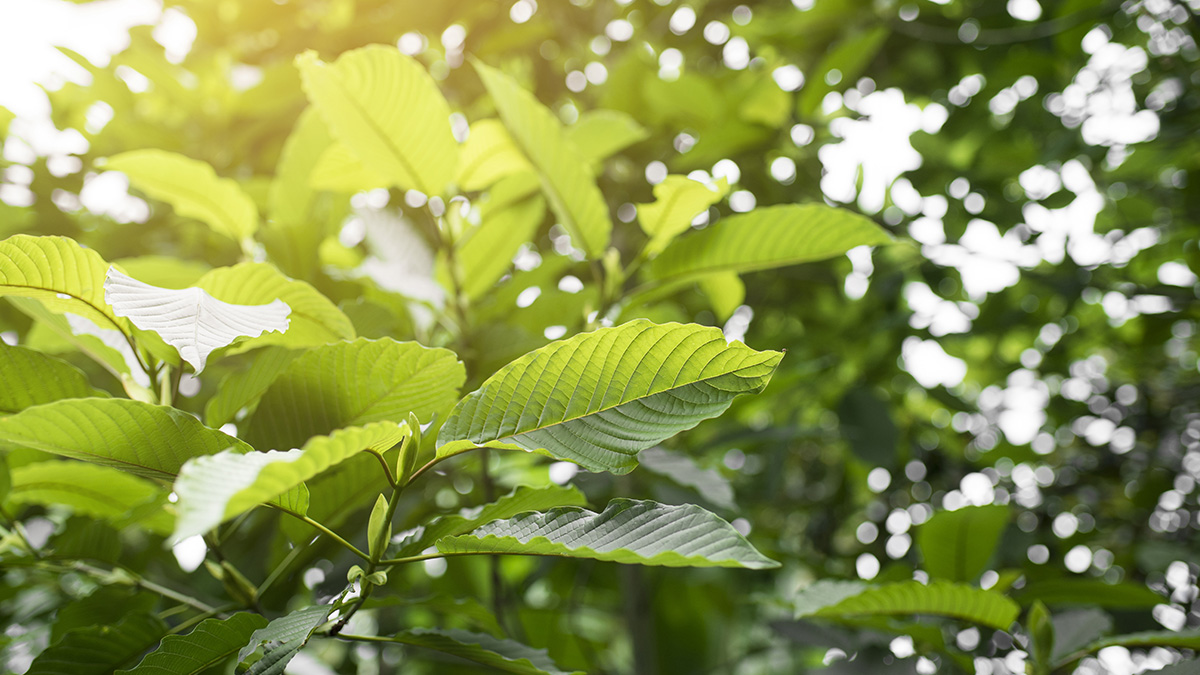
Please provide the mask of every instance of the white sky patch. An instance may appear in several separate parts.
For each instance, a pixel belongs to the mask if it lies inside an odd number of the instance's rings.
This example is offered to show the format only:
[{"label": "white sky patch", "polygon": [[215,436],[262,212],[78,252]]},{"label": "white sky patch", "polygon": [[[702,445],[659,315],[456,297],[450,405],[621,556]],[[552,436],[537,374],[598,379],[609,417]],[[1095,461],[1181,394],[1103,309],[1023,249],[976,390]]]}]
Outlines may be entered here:
[{"label": "white sky patch", "polygon": [[1046,383],[1037,378],[1036,374],[1030,370],[1020,369],[1010,374],[1002,396],[1002,408],[998,417],[998,425],[1009,443],[1020,446],[1031,443],[1046,421],[1046,407],[1049,402],[1049,389]]},{"label": "white sky patch", "polygon": [[1132,86],[1132,77],[1146,68],[1148,61],[1147,53],[1140,47],[1127,47],[1121,44],[1109,42],[1106,33],[1093,30],[1084,40],[1084,48],[1091,53],[1088,64],[1077,73],[1073,81],[1063,92],[1047,97],[1047,109],[1062,119],[1063,124],[1069,128],[1080,127],[1085,142],[1098,146],[1118,147],[1150,140],[1157,136],[1160,127],[1158,117],[1153,111],[1139,108]]},{"label": "white sky patch", "polygon": [[924,340],[911,336],[902,343],[902,356],[903,368],[913,376],[922,387],[931,388],[938,386],[953,387],[962,383],[967,371],[966,361],[947,354],[936,340]]},{"label": "white sky patch", "polygon": [[1032,268],[1041,263],[1042,258],[1036,246],[1025,244],[1020,230],[1015,228],[1001,235],[995,224],[981,219],[971,220],[957,244],[927,245],[922,247],[923,254],[940,265],[955,267],[961,275],[964,289],[973,301],[981,301],[990,293],[998,292],[1016,284],[1020,278],[1020,268]]},{"label": "white sky patch", "polygon": [[904,289],[904,297],[913,313],[909,322],[914,329],[928,329],[931,335],[938,337],[945,335],[969,332],[973,319],[978,317],[980,311],[976,305],[966,302],[955,302],[943,299],[931,290],[928,285],[921,282],[909,282]]},{"label": "white sky patch", "polygon": [[[847,203],[857,200],[858,206],[867,213],[875,213],[882,209],[889,187],[901,174],[921,167],[921,155],[911,146],[910,136],[920,129],[934,134],[946,120],[946,110],[938,104],[929,104],[924,108],[905,101],[903,93],[896,87],[864,95],[854,108],[861,116],[858,120],[846,117],[833,120],[830,125],[830,132],[843,141],[821,147],[818,154],[824,168],[821,186],[823,193],[832,200]],[[861,191],[855,190],[860,166],[863,176]]]}]

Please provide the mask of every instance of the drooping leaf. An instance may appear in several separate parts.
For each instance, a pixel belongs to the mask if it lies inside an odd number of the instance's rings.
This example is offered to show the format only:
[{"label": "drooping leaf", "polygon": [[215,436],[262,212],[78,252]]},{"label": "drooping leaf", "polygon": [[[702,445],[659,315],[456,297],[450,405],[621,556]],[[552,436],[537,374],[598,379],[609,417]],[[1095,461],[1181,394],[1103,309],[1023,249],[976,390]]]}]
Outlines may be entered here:
[{"label": "drooping leaf", "polygon": [[[9,496],[10,502],[18,504],[67,505],[78,514],[105,520],[118,526],[130,523],[130,516],[137,507],[150,501],[161,495],[163,490],[153,483],[109,467],[64,460],[52,460],[19,466],[12,470],[12,490]],[[168,534],[172,527],[172,518],[164,511],[159,511],[151,517],[141,521],[140,525],[146,529],[159,534]]]},{"label": "drooping leaf", "polygon": [[273,332],[237,344],[232,351],[239,351],[274,344],[295,348],[315,346],[357,337],[349,319],[324,295],[308,283],[288,278],[272,266],[264,263],[242,263],[234,266],[214,269],[199,280],[195,285],[227,303],[242,305],[257,305],[270,303],[277,299],[287,304],[290,309],[290,326],[286,332]]},{"label": "drooping leaf", "polygon": [[593,110],[583,113],[575,123],[564,128],[565,136],[591,164],[595,164],[649,137],[649,132],[630,116],[623,112],[611,110]]},{"label": "drooping leaf", "polygon": [[438,539],[437,548],[444,553],[465,553],[469,552],[564,556],[644,565],[678,567],[734,567],[761,569],[777,567],[777,563],[759,553],[748,541],[723,519],[695,505],[669,506],[641,500],[613,499],[601,514],[577,507],[558,507],[544,513],[527,513],[485,524],[466,535]]},{"label": "drooping leaf", "polygon": [[397,187],[418,190],[430,196],[441,195],[457,170],[459,147],[451,132],[449,106],[431,77],[420,64],[394,47],[370,45],[344,53],[332,64],[322,63],[311,50],[296,59],[307,96],[322,115],[334,137],[351,149],[369,170],[386,177]]},{"label": "drooping leaf", "polygon": [[251,450],[246,444],[219,431],[206,427],[191,415],[171,407],[153,405],[125,399],[88,398],[62,400],[26,409],[18,413],[0,418],[0,441],[72,458],[114,467],[152,479],[173,479],[185,462],[192,457],[213,454],[231,448],[242,453]]},{"label": "drooping leaf", "polygon": [[254,631],[249,640],[238,653],[237,659],[242,662],[259,647],[266,644],[263,657],[252,665],[245,675],[280,675],[290,661],[308,641],[316,630],[326,622],[334,607],[333,605],[317,605],[295,611],[273,620],[267,625]]},{"label": "drooping leaf", "polygon": [[89,357],[118,379],[128,377],[137,381],[144,386],[149,386],[150,382],[131,346],[127,334],[112,328],[102,328],[92,321],[79,315],[70,313],[56,314],[34,299],[22,297],[10,297],[7,302],[36,322],[23,338],[23,345],[44,354],[63,354],[77,351]]},{"label": "drooping leaf", "polygon": [[140,329],[155,332],[168,344],[176,348],[184,361],[191,365],[197,374],[203,370],[211,353],[230,344],[238,338],[254,338],[271,331],[288,331],[291,309],[284,301],[276,299],[265,305],[232,304],[216,299],[199,287],[175,290],[159,288],[141,282],[110,268],[105,281],[105,298],[117,315],[127,318]]},{"label": "drooping leaf", "polygon": [[108,158],[104,168],[122,172],[128,177],[132,186],[152,197],[170,204],[179,215],[200,220],[217,232],[232,239],[244,248],[257,230],[258,220],[257,209],[253,201],[234,180],[219,177],[208,163],[155,148],[122,153]]},{"label": "drooping leaf", "polygon": [[407,426],[389,422],[376,422],[365,426],[340,429],[327,436],[314,436],[298,450],[247,453],[225,452],[214,455],[195,458],[184,464],[175,483],[178,516],[174,536],[178,540],[206,532],[217,525],[253,507],[281,496],[327,469],[365,450],[384,452],[404,438]]},{"label": "drooping leaf", "polygon": [[262,396],[243,437],[258,449],[284,449],[298,447],[313,436],[327,434],[337,429],[380,421],[405,422],[410,411],[423,420],[452,405],[465,378],[464,365],[448,350],[427,348],[415,343],[401,343],[385,338],[377,340],[360,339],[316,348],[293,360]]},{"label": "drooping leaf", "polygon": [[205,406],[205,424],[216,429],[233,420],[242,409],[254,407],[259,399],[279,375],[283,373],[291,362],[302,353],[297,350],[290,350],[279,347],[272,347],[255,352],[247,367],[227,376],[222,380],[219,388]]},{"label": "drooping leaf", "polygon": [[128,336],[129,330],[126,320],[117,316],[104,300],[104,279],[109,266],[95,251],[83,248],[71,239],[56,236],[42,237],[16,235],[0,242],[0,296],[15,296],[35,299],[54,314],[72,313],[91,320],[101,327],[114,329]]},{"label": "drooping leaf", "polygon": [[517,146],[502,123],[496,119],[484,119],[471,124],[468,137],[460,157],[457,180],[459,188],[465,191],[476,191],[486,189],[507,176],[532,170],[533,168]]},{"label": "drooping leaf", "polygon": [[558,119],[531,94],[502,72],[476,62],[475,67],[514,140],[538,171],[544,191],[553,211],[577,245],[592,259],[599,259],[608,245],[612,226],[607,206],[586,161],[575,146],[568,140]]},{"label": "drooping leaf", "polygon": [[246,644],[253,632],[266,626],[267,620],[256,613],[239,612],[226,619],[210,618],[203,621],[186,635],[169,635],[163,638],[158,648],[145,656],[137,666],[129,670],[119,671],[119,675],[199,675],[206,673],[231,657]]},{"label": "drooping leaf", "polygon": [[925,585],[915,581],[909,581],[866,587],[856,594],[852,585],[827,586],[827,582],[819,582],[801,592],[795,600],[796,611],[795,618],[810,616],[851,620],[858,618],[883,616],[930,615],[962,619],[1000,630],[1008,630],[1020,611],[1016,603],[1000,593],[957,583],[935,582]]},{"label": "drooping leaf", "polygon": [[710,305],[719,321],[727,321],[745,300],[745,285],[737,273],[728,271],[708,275],[700,278],[699,285],[701,289],[709,299]]},{"label": "drooping leaf", "polygon": [[161,639],[167,628],[163,621],[151,614],[136,613],[129,615],[115,625],[96,626],[78,629],[65,634],[62,639],[46,648],[33,662],[26,675],[107,675],[129,664]]},{"label": "drooping leaf", "polygon": [[702,468],[690,456],[658,447],[651,447],[639,453],[638,459],[642,467],[669,478],[681,486],[692,488],[711,504],[727,510],[736,510],[737,506],[734,501],[734,492],[730,482],[715,469]]},{"label": "drooping leaf", "polygon": [[[455,255],[462,274],[462,290],[472,299],[478,298],[493,288],[496,282],[511,268],[512,260],[522,245],[532,238],[545,216],[545,201],[539,194],[518,202],[497,206],[490,202],[482,208],[480,225],[460,247]],[[502,181],[495,190],[506,184]]]},{"label": "drooping leaf", "polygon": [[918,528],[916,538],[924,560],[924,567],[932,578],[966,582],[973,580],[984,571],[1009,522],[1009,509],[1002,505],[969,506],[953,511],[943,511],[936,514]]},{"label": "drooping leaf", "polygon": [[498,671],[523,675],[581,675],[581,673],[561,670],[550,658],[546,650],[533,648],[512,640],[496,638],[489,635],[454,629],[423,629],[419,628],[397,634],[389,639],[395,642],[431,649],[482,664]]},{"label": "drooping leaf", "polygon": [[495,520],[510,518],[524,512],[541,511],[560,506],[581,506],[587,504],[584,496],[573,486],[550,486],[539,488],[521,486],[490,504],[464,510],[457,514],[443,516],[398,537],[388,549],[386,558],[417,555],[441,538],[467,533],[482,525]]},{"label": "drooping leaf", "polygon": [[817,204],[762,207],[748,213],[731,216],[674,242],[651,263],[649,270],[652,277],[661,280],[684,280],[724,271],[747,272],[825,259],[842,254],[856,246],[887,244],[892,238],[883,229],[865,217],[844,210]]},{"label": "drooping leaf", "polygon": [[194,285],[202,277],[213,268],[209,265],[202,262],[158,255],[147,255],[129,258],[124,258],[113,261],[113,265],[125,273],[146,283],[164,288],[179,289]]},{"label": "drooping leaf", "polygon": [[738,394],[757,393],[765,387],[783,355],[778,352],[757,352],[740,343],[727,344],[719,329],[678,324],[656,325],[641,319],[615,328],[604,328],[547,345],[503,367],[457,405],[440,431],[438,454],[445,457],[478,446],[519,448],[573,461],[590,470],[626,473],[637,465],[637,453],[726,410]]},{"label": "drooping leaf", "polygon": [[5,383],[0,389],[0,414],[14,413],[29,407],[67,398],[108,397],[107,393],[90,385],[85,374],[69,363],[30,349],[8,345],[0,340],[0,382]]},{"label": "drooping leaf", "polygon": [[651,241],[646,244],[645,253],[651,256],[657,255],[675,238],[689,229],[693,220],[726,195],[729,188],[727,180],[723,178],[711,187],[703,183],[681,175],[670,175],[653,187],[655,201],[648,204],[639,204],[637,210],[638,222]]},{"label": "drooping leaf", "polygon": [[1049,612],[1043,603],[1038,602],[1034,604],[1028,613],[1026,621],[1032,644],[1031,653],[1034,663],[1047,668],[1051,662],[1051,655],[1056,646],[1056,631]]}]

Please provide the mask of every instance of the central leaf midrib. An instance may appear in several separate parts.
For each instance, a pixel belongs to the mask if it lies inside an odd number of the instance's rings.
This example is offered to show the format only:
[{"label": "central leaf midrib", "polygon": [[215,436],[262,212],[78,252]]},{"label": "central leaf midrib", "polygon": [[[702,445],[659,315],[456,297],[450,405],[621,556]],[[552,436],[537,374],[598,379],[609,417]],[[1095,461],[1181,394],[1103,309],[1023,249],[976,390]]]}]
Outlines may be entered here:
[{"label": "central leaf midrib", "polygon": [[577,421],[641,400],[668,393],[693,385],[706,383],[717,378],[735,374],[739,372],[763,364],[761,363],[740,366],[736,369],[709,377],[691,381],[678,386],[674,386],[658,391],[635,397],[621,402],[579,415],[529,429],[516,432],[498,437],[493,440],[509,439]]}]

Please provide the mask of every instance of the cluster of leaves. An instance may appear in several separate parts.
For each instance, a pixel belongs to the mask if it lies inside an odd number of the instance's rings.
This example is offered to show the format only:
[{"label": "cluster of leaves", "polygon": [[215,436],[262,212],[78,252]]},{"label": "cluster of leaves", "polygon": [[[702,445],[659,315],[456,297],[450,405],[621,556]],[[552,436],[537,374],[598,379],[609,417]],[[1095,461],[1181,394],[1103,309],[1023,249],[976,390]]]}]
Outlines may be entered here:
[{"label": "cluster of leaves", "polygon": [[[167,59],[147,27],[106,67],[69,54],[92,78],[52,92],[54,123],[86,136],[85,173],[30,159],[32,206],[0,206],[0,315],[4,470],[6,659],[29,672],[203,672],[214,666],[280,673],[301,649],[342,672],[403,664],[404,672],[458,672],[467,660],[511,672],[795,672],[967,671],[1098,672],[1103,649],[1200,649],[1195,630],[1161,630],[1163,609],[1195,625],[1195,481],[1200,478],[1196,338],[1196,166],[1193,11],[1178,3],[1061,2],[1036,23],[1017,21],[997,3],[607,3],[336,1],[253,4],[178,2],[200,36],[183,59]],[[912,135],[922,161],[873,205],[864,166],[855,206],[906,239],[898,245],[871,219],[821,203],[843,198],[822,188],[822,153],[848,142],[845,122],[873,119],[865,99],[890,95],[948,115],[940,130]],[[1108,46],[1143,45],[1152,56],[1130,86],[1161,121],[1158,136],[1137,145],[1091,142],[1052,100],[1095,74],[1098,34]],[[1098,211],[1094,231],[1124,256],[1053,255],[1055,236],[1035,215],[1078,219],[1081,207]],[[151,204],[148,218],[80,209],[87,184],[117,171]],[[936,341],[967,366],[960,385],[915,381],[901,346]],[[964,315],[969,330],[934,327],[918,301],[921,289]],[[865,293],[843,283],[846,251],[869,246],[869,284]],[[1010,265],[1013,280],[979,293],[969,279],[970,266]],[[1045,414],[1037,442],[1009,438],[1004,415]],[[185,573],[170,552],[202,542],[203,569]],[[1061,177],[1047,193],[1027,186],[1023,173],[1037,167]],[[1121,314],[1148,295],[1167,299],[1165,311]],[[752,350],[703,325],[727,322],[727,334],[789,353]],[[1040,414],[1010,399],[1041,392],[1049,399]],[[961,506],[982,478],[991,505]],[[1063,554],[1084,549],[1091,564],[1064,570]],[[1012,248],[1038,247],[1037,263],[1011,262]],[[1136,432],[1132,444],[1097,431],[1108,425]],[[771,573],[657,567],[774,567]],[[980,220],[998,234],[980,256]],[[1160,270],[1172,264],[1194,275],[1182,284]],[[1045,99],[1016,86],[1027,76]]]}]

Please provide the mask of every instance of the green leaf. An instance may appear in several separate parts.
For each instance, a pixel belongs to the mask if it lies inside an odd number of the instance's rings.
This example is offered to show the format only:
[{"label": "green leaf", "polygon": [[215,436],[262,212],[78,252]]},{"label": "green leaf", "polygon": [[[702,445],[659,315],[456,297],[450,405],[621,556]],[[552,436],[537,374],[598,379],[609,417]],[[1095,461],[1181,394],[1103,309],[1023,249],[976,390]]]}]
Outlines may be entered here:
[{"label": "green leaf", "polygon": [[[886,397],[869,386],[855,386],[847,391],[838,406],[837,411],[841,434],[846,440],[855,456],[869,467],[895,468],[898,442],[898,434],[892,415],[890,404]],[[952,539],[938,543],[951,545],[950,549],[936,549],[938,563],[948,563],[951,569],[956,555]],[[965,581],[975,578],[947,577],[956,580]],[[992,549],[988,548],[986,553],[990,554]],[[936,552],[931,548],[930,556]],[[981,565],[988,561],[985,557]]]},{"label": "green leaf", "polygon": [[0,388],[0,414],[14,413],[29,407],[67,398],[107,397],[107,393],[90,385],[85,374],[71,364],[33,350],[9,345],[0,341],[0,381],[6,384]]},{"label": "green leaf", "polygon": [[200,288],[168,289],[151,286],[110,268],[105,281],[105,298],[118,316],[126,317],[140,329],[156,333],[169,345],[177,349],[182,359],[190,365],[197,374],[204,370],[209,355],[241,338],[254,338],[271,331],[282,333],[288,330],[291,308],[284,302],[276,298],[268,304],[256,305],[232,304],[216,299]]},{"label": "green leaf", "polygon": [[158,648],[149,654],[135,667],[129,670],[119,671],[118,675],[199,675],[207,672],[231,657],[247,642],[253,632],[266,626],[268,621],[259,615],[247,612],[239,612],[226,619],[210,618],[201,622],[187,635],[169,635],[163,638]]},{"label": "green leaf", "polygon": [[227,452],[192,459],[184,464],[173,486],[178,497],[177,508],[178,517],[173,538],[177,541],[196,534],[203,534],[219,524],[258,505],[282,496],[327,469],[366,450],[382,453],[401,441],[407,432],[407,427],[390,422],[377,422],[365,426],[340,429],[327,436],[313,436],[299,450],[245,453]]},{"label": "green leaf", "polygon": [[86,355],[119,379],[126,378],[135,379],[146,385],[150,384],[149,376],[144,372],[130,344],[130,339],[127,334],[114,328],[102,328],[92,321],[74,313],[56,314],[34,299],[22,297],[10,297],[8,303],[35,321],[31,330],[23,337],[23,342],[27,347],[43,353],[64,353],[74,350]]},{"label": "green leaf", "polygon": [[819,582],[801,592],[796,599],[796,619],[810,616],[848,620],[859,618],[883,616],[932,615],[965,620],[1000,630],[1009,630],[1020,612],[1017,604],[1002,594],[962,584],[946,582],[935,582],[925,585],[915,581],[910,581],[866,587],[856,594],[851,586],[826,587],[827,582]]},{"label": "green leaf", "polygon": [[757,569],[778,567],[778,563],[763,556],[748,541],[723,519],[695,505],[668,506],[649,501],[615,499],[599,514],[579,507],[558,507],[544,513],[527,513],[483,525],[466,535],[438,539],[437,548],[444,553],[481,553],[543,555],[585,558],[633,564],[675,567],[735,567]]},{"label": "green leaf", "polygon": [[[391,536],[391,523],[386,521],[388,510],[388,501],[384,495],[379,494],[369,516],[367,534],[370,554],[373,560],[378,560],[377,553],[380,545],[385,545]],[[387,531],[386,537],[384,533],[385,527]]]},{"label": "green leaf", "polygon": [[847,84],[855,82],[880,49],[890,32],[886,25],[874,24],[870,29],[849,35],[828,51],[816,67],[800,95],[799,102],[800,112],[809,115],[816,115],[819,111],[824,97],[831,91],[835,90],[836,81],[831,85],[826,79],[826,75],[833,70],[837,70],[840,76],[840,81]]},{"label": "green leaf", "polygon": [[1009,522],[1009,508],[1003,505],[988,505],[984,506],[969,506],[953,511],[940,511],[918,528],[916,535],[917,543],[924,559],[924,567],[932,578],[966,582],[976,579],[985,569]]},{"label": "green leaf", "polygon": [[757,352],[738,342],[727,344],[720,329],[684,324],[656,325],[641,319],[615,328],[604,328],[547,345],[503,367],[457,405],[440,431],[438,456],[447,456],[479,446],[519,448],[573,461],[590,470],[625,474],[637,466],[637,453],[726,410],[737,395],[762,391],[783,355],[778,352]]},{"label": "green leaf", "polygon": [[763,207],[748,213],[731,216],[676,241],[651,263],[649,270],[653,278],[663,280],[689,279],[725,271],[748,272],[831,258],[861,245],[881,245],[891,242],[891,236],[869,219],[845,210],[818,204]]},{"label": "green leaf", "polygon": [[[463,275],[462,290],[472,299],[478,298],[494,288],[495,284],[512,266],[512,260],[522,246],[532,238],[545,216],[545,201],[539,194],[514,203],[501,203],[496,207],[492,201],[486,202],[481,210],[480,226],[460,245],[456,255],[456,260]],[[500,191],[507,181],[502,181],[493,192]]]},{"label": "green leaf", "polygon": [[584,158],[576,147],[568,140],[558,119],[529,92],[522,88],[508,76],[479,62],[474,62],[475,67],[513,138],[538,171],[544,191],[554,213],[570,235],[576,246],[582,249],[589,258],[599,259],[608,245],[612,226],[607,205]]},{"label": "green leaf", "polygon": [[310,187],[317,190],[352,193],[387,187],[392,183],[388,177],[368,169],[351,149],[340,143],[334,143],[324,151],[313,168],[310,177]]},{"label": "green leaf", "polygon": [[191,415],[170,407],[153,405],[125,399],[68,399],[29,408],[10,416],[0,417],[0,441],[72,458],[114,467],[152,479],[173,479],[185,462],[192,457],[214,454],[226,449],[244,452],[251,450],[246,444],[219,431],[206,427]]},{"label": "green leaf", "polygon": [[113,265],[127,274],[146,283],[164,288],[179,289],[194,285],[202,277],[213,268],[209,265],[202,262],[161,255],[146,255],[129,258],[124,258],[113,261]]},{"label": "green leaf", "polygon": [[396,187],[418,190],[430,196],[441,195],[457,170],[459,147],[452,134],[449,120],[450,108],[434,81],[420,64],[394,47],[369,45],[342,54],[333,64],[322,63],[311,50],[296,58],[306,94],[327,124],[334,137],[353,151],[367,169],[385,177]]},{"label": "green leaf", "polygon": [[[301,115],[283,147],[269,191],[269,212],[272,220],[292,231],[306,232],[310,230],[311,212],[315,196],[310,186],[310,177],[320,157],[333,143],[333,138],[314,107],[308,107]],[[315,248],[321,237],[310,237],[308,244]]]},{"label": "green leaf", "polygon": [[129,178],[131,185],[153,198],[170,204],[179,215],[200,220],[219,233],[246,247],[257,229],[258,219],[257,209],[253,201],[234,180],[219,177],[208,163],[155,148],[122,153],[109,158],[103,168],[122,172]]},{"label": "green leaf", "polygon": [[431,649],[475,662],[503,672],[525,675],[582,675],[581,671],[562,671],[550,658],[546,650],[533,648],[511,640],[497,638],[484,634],[452,629],[424,629],[418,628],[387,638],[395,642]]},{"label": "green leaf", "polygon": [[298,447],[313,436],[329,433],[336,429],[380,421],[405,422],[410,411],[424,420],[452,405],[465,378],[465,368],[449,350],[428,348],[413,342],[402,343],[384,338],[377,340],[360,339],[311,349],[291,363],[264,393],[249,423],[245,438],[258,449]]},{"label": "green leaf", "polygon": [[653,447],[642,451],[638,456],[639,463],[647,469],[664,476],[682,486],[694,489],[703,499],[720,508],[732,511],[737,509],[734,499],[734,491],[729,481],[718,470],[702,468],[690,456],[658,447]]},{"label": "green leaf", "polygon": [[264,263],[242,263],[231,267],[216,268],[202,277],[195,285],[224,302],[241,305],[267,304],[277,299],[287,304],[291,310],[290,325],[286,333],[270,333],[238,343],[231,351],[237,352],[268,345],[280,345],[288,347],[311,347],[357,337],[349,318],[334,303],[308,283],[288,278],[272,266]]},{"label": "green leaf", "polygon": [[586,504],[586,498],[574,487],[549,486],[540,488],[520,486],[510,493],[489,504],[463,510],[458,514],[442,516],[403,535],[398,542],[391,544],[386,554],[387,558],[412,556],[421,553],[441,538],[467,533],[489,522],[509,518],[524,512],[541,511],[560,506],[581,506]]},{"label": "green leaf", "polygon": [[709,299],[710,304],[719,321],[725,321],[729,319],[737,308],[743,304],[745,299],[745,286],[738,274],[734,272],[721,272],[703,277],[698,281],[701,289]]},{"label": "green leaf", "polygon": [[650,133],[630,116],[622,112],[611,110],[592,110],[582,114],[576,122],[564,128],[565,138],[575,146],[589,164],[596,164],[628,147],[648,138]]},{"label": "green leaf", "polygon": [[1094,642],[1086,648],[1089,653],[1111,646],[1136,647],[1152,647],[1157,646],[1184,649],[1200,650],[1200,629],[1191,629],[1183,631],[1148,631],[1108,637]]},{"label": "green leaf", "polygon": [[1049,665],[1057,666],[1064,660],[1098,639],[1112,629],[1113,621],[1107,613],[1097,609],[1090,608],[1053,615],[1052,619],[1054,638],[1054,646]]},{"label": "green leaf", "polygon": [[129,615],[115,625],[89,627],[69,632],[62,639],[45,649],[33,662],[25,675],[107,675],[131,662],[159,641],[167,629],[166,625],[153,615],[139,613]]},{"label": "green leaf", "polygon": [[638,222],[650,240],[645,247],[645,254],[651,256],[659,254],[672,240],[689,229],[693,220],[726,195],[729,189],[727,180],[723,178],[712,187],[682,175],[670,175],[653,187],[655,202],[647,204],[638,204],[637,211]]},{"label": "green leaf", "polygon": [[477,191],[486,189],[507,176],[533,170],[532,166],[515,143],[502,122],[496,119],[484,119],[471,124],[467,140],[460,157],[457,178],[459,189],[466,191]]},{"label": "green leaf", "polygon": [[[8,501],[16,504],[67,505],[77,514],[102,519],[119,526],[129,523],[131,515],[137,507],[163,496],[163,490],[153,483],[109,467],[64,460],[52,460],[23,465],[12,469],[12,489]],[[158,511],[150,517],[141,521],[140,525],[150,531],[164,535],[170,533],[173,523],[167,511]]]},{"label": "green leaf", "polygon": [[56,236],[42,237],[16,235],[0,242],[0,296],[18,296],[36,300],[52,313],[61,314],[69,312],[86,318],[103,328],[112,328],[128,336],[129,330],[126,320],[116,316],[104,299],[104,278],[109,266],[94,250],[84,248],[69,238]]},{"label": "green leaf", "polygon": [[1049,606],[1085,606],[1089,605],[1115,609],[1150,608],[1165,601],[1163,597],[1141,583],[1125,583],[1111,584],[1099,579],[1079,579],[1067,578],[1033,581],[1011,593],[1021,604],[1029,604],[1039,600]]},{"label": "green leaf", "polygon": [[290,350],[279,347],[271,347],[254,352],[247,367],[232,373],[224,378],[216,392],[205,406],[205,424],[216,429],[233,420],[242,409],[247,408],[252,409],[263,394],[275,380],[301,352],[297,350]]},{"label": "green leaf", "polygon": [[66,633],[78,629],[104,625],[114,625],[127,615],[148,613],[152,611],[160,599],[156,595],[125,586],[110,585],[99,587],[89,595],[73,600],[56,610],[50,634],[50,644],[59,641]]},{"label": "green leaf", "polygon": [[273,620],[266,626],[255,631],[238,653],[238,661],[243,661],[263,644],[267,645],[262,659],[254,663],[244,675],[281,675],[287,664],[307,642],[315,631],[326,622],[334,608],[333,604],[313,606],[298,610]]},{"label": "green leaf", "polygon": [[1055,632],[1055,626],[1052,622],[1050,614],[1045,605],[1036,601],[1029,612],[1027,620],[1029,633],[1032,640],[1032,654],[1034,662],[1048,673],[1051,662],[1051,656],[1056,647]]}]

